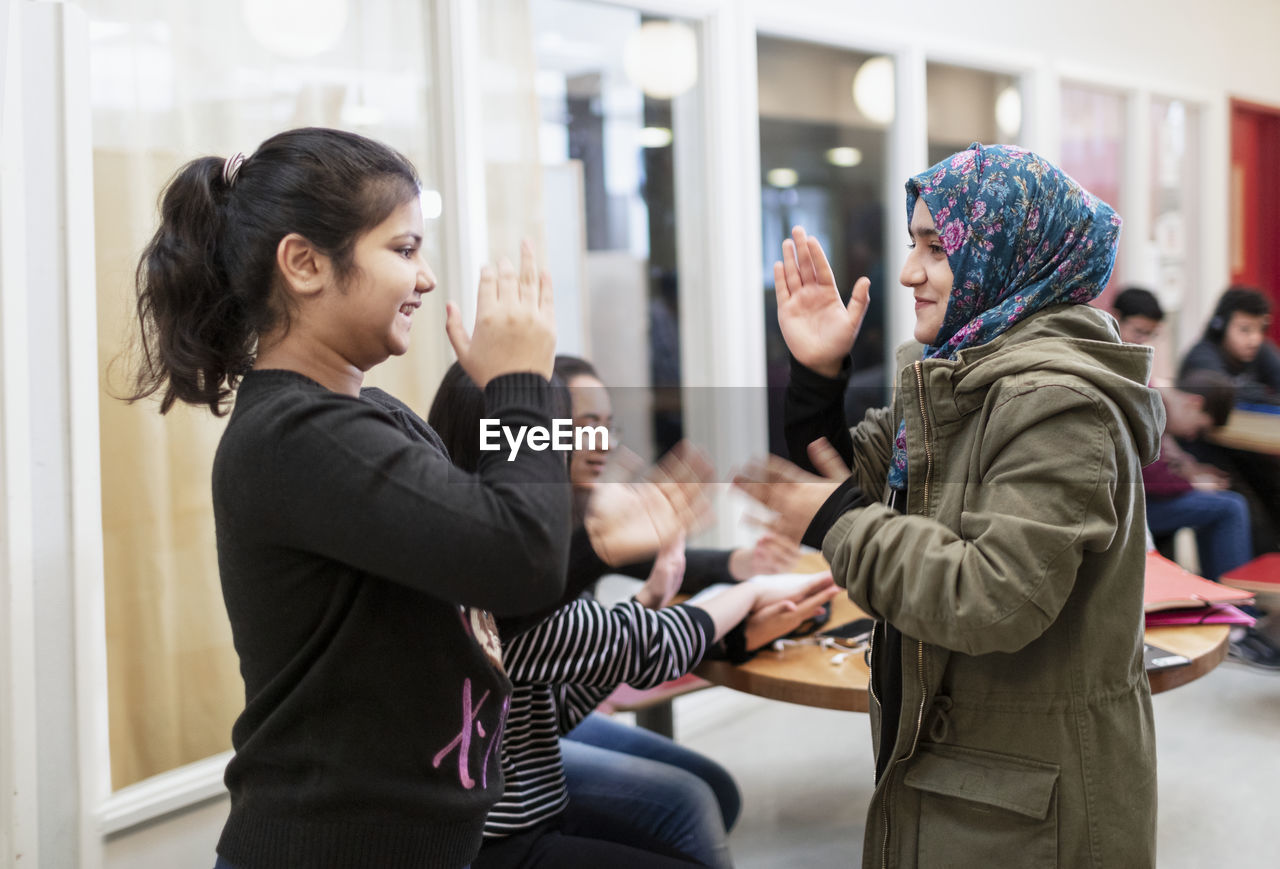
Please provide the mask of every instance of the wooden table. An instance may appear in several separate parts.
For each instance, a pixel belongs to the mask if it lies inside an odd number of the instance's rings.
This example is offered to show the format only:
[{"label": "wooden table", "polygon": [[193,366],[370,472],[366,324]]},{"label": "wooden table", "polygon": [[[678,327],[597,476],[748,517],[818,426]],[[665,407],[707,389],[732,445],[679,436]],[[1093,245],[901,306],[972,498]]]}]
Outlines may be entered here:
[{"label": "wooden table", "polygon": [[1280,455],[1280,414],[1233,409],[1225,425],[1208,431],[1206,439],[1221,446],[1230,448],[1274,455]]},{"label": "wooden table", "polygon": [[[817,707],[859,712],[868,712],[868,691],[869,673],[863,652],[858,651],[844,657],[839,664],[832,664],[832,656],[845,650],[839,647],[828,649],[812,645],[786,646],[782,651],[762,651],[741,666],[714,660],[703,661],[694,672],[711,682],[762,697]],[[1145,632],[1148,643],[1191,658],[1191,664],[1149,674],[1152,693],[1159,693],[1190,682],[1208,673],[1226,657],[1229,627],[1223,624],[1151,628]],[[839,625],[865,614],[843,595],[833,600],[830,625]]]}]

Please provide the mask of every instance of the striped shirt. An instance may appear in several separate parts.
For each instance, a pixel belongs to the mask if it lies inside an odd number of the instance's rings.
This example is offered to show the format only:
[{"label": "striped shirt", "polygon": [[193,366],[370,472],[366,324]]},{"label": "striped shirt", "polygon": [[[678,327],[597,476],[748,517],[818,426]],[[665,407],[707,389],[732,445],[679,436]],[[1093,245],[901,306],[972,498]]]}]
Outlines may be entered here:
[{"label": "striped shirt", "polygon": [[504,664],[514,685],[500,753],[506,788],[501,799],[490,811],[483,830],[486,837],[500,837],[531,828],[561,812],[567,806],[568,796],[558,742],[622,682],[638,689],[650,688],[686,673],[698,663],[714,639],[714,623],[704,610],[680,604],[653,611],[632,600],[608,607],[584,597],[566,605],[537,626],[513,640],[503,652]]}]

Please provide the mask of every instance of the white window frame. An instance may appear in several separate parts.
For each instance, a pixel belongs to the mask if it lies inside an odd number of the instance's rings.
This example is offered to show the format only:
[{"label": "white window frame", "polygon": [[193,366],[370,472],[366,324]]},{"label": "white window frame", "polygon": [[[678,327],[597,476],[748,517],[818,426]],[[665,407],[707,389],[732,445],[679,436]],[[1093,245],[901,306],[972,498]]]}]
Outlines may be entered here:
[{"label": "white window frame", "polygon": [[[0,697],[0,854],[40,865],[102,866],[104,838],[225,793],[220,776],[230,753],[211,757],[112,793],[110,788],[99,440],[97,343],[87,20],[74,4],[7,1],[0,29],[4,68],[0,122],[0,451]],[[1198,323],[1228,275],[1229,101],[1227,94],[1049,63],[1042,54],[955,49],[910,30],[863,28],[855,18],[734,0],[599,0],[645,13],[693,21],[701,36],[701,108],[687,161],[703,168],[699,197],[677,197],[681,274],[697,276],[701,291],[682,294],[681,338],[684,386],[746,387],[758,397],[745,418],[728,419],[700,402],[686,418],[687,433],[726,465],[766,450],[759,176],[760,161],[756,72],[756,35],[783,37],[895,57],[898,114],[891,129],[889,179],[904,179],[926,161],[925,68],[930,60],[1020,75],[1028,144],[1053,159],[1058,155],[1058,95],[1064,80],[1126,92],[1137,138],[1127,145],[1126,160],[1146,159],[1147,108],[1154,93],[1197,105],[1200,125],[1200,288],[1183,307],[1182,323]],[[469,0],[436,0],[434,12],[437,142],[441,163],[445,270],[454,275],[475,275],[488,252],[475,8]],[[1147,173],[1129,172],[1130,235],[1146,238]],[[908,337],[913,319],[908,294],[890,294],[890,338]],[[469,322],[474,313],[474,290],[462,279],[451,287]],[[71,810],[79,819],[72,837],[59,824]],[[885,239],[899,238],[901,223],[890,214]],[[730,514],[716,536],[726,542],[734,537]],[[36,462],[53,444],[53,466]]]}]

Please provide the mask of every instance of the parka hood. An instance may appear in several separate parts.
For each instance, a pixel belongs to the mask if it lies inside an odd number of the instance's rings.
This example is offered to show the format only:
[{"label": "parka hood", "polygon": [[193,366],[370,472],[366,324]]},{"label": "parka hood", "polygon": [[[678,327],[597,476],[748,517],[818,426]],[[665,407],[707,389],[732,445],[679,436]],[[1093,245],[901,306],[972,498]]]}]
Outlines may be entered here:
[{"label": "parka hood", "polygon": [[[1035,370],[1039,374],[1057,372],[1085,380],[1101,392],[1122,411],[1144,467],[1157,458],[1165,421],[1164,406],[1156,390],[1147,387],[1152,365],[1152,350],[1144,346],[1121,343],[1115,319],[1105,312],[1091,306],[1070,304],[1050,307],[1030,317],[984,345],[962,350],[955,360],[927,360],[926,366],[946,366],[958,403],[964,395],[986,392],[997,380]],[[910,341],[898,349],[899,371],[921,358],[923,345]]]}]

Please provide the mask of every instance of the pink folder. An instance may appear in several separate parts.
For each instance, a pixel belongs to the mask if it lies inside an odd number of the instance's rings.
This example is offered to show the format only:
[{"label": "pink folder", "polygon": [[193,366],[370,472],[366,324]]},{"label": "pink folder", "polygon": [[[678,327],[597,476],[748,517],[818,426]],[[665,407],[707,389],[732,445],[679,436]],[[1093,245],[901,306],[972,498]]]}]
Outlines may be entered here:
[{"label": "pink folder", "polygon": [[1234,606],[1228,605],[1207,606],[1184,609],[1169,609],[1146,613],[1146,627],[1183,626],[1202,624],[1222,624],[1251,626],[1255,624],[1256,619]]}]

